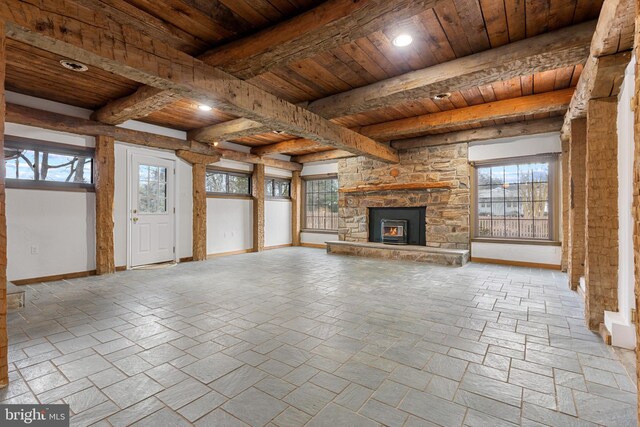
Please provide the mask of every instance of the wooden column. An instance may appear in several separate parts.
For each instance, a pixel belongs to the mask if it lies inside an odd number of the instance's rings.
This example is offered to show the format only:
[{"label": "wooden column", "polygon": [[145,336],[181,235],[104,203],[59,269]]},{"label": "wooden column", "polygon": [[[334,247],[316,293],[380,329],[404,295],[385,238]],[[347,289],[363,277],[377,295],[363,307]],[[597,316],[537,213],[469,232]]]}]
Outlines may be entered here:
[{"label": "wooden column", "polygon": [[591,330],[598,330],[600,325],[604,320],[604,311],[617,311],[618,265],[618,187],[617,160],[617,97],[597,99],[589,101],[587,117],[586,180],[585,277],[586,282],[585,315],[588,326]]},{"label": "wooden column", "polygon": [[572,119],[571,128],[569,159],[569,178],[570,182],[569,211],[569,220],[567,226],[569,231],[568,252],[568,266],[567,270],[570,288],[574,291],[578,289],[580,279],[584,274],[585,248],[585,232],[586,210],[585,200],[586,182],[586,118]]},{"label": "wooden column", "polygon": [[[640,307],[640,63],[637,62],[635,66],[635,91],[633,100],[634,116],[634,145],[633,196],[633,214],[634,230],[633,234],[634,242],[634,261],[635,295],[635,301],[636,313]],[[638,391],[638,415],[640,420],[640,344],[640,320],[636,314],[636,375]],[[635,0],[636,10],[635,29],[634,48],[636,58],[640,58],[640,0]]]},{"label": "wooden column", "polygon": [[206,165],[219,161],[220,157],[217,155],[206,155],[184,150],[177,150],[176,155],[180,158],[188,162],[192,165],[192,187],[193,207],[192,230],[192,240],[193,244],[192,251],[192,260],[195,261],[207,260],[207,236],[206,225],[207,217],[206,194]]},{"label": "wooden column", "polygon": [[292,209],[292,218],[291,222],[292,228],[292,246],[300,246],[301,242],[300,240],[301,224],[301,192],[302,182],[300,174],[300,171],[292,171],[291,189]]},{"label": "wooden column", "polygon": [[207,259],[207,228],[206,183],[206,165],[202,163],[195,163],[192,165],[193,207],[193,248],[192,253],[193,261],[201,261]]},{"label": "wooden column", "polygon": [[6,42],[4,23],[0,20],[0,387],[7,387],[9,382],[8,373],[8,337],[6,321],[7,305],[7,297],[6,293],[7,277],[6,273],[7,267],[7,245],[5,195],[5,178],[4,141],[5,115],[6,111],[5,90]]},{"label": "wooden column", "polygon": [[561,179],[562,189],[562,246],[561,267],[562,271],[568,271],[569,243],[569,213],[570,205],[569,201],[570,187],[569,158],[569,154],[570,140],[562,140],[562,181]]},{"label": "wooden column", "polygon": [[263,251],[265,246],[264,232],[265,230],[265,164],[255,164],[252,176],[253,204],[253,247],[254,251],[259,252]]},{"label": "wooden column", "polygon": [[114,190],[115,162],[114,145],[115,141],[113,137],[98,135],[95,139],[95,169],[96,213],[96,274],[100,275],[115,273],[114,240],[114,220],[113,216],[114,202]]}]

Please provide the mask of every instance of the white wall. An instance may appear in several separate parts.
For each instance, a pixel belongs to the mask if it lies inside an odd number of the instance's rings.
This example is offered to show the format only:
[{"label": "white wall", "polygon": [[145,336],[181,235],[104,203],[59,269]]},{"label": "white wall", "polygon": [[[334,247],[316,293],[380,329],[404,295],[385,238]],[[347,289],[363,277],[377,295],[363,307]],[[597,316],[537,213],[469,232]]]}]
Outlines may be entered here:
[{"label": "white wall", "polygon": [[284,245],[292,243],[291,215],[292,203],[288,200],[266,200],[265,205],[265,247]]},{"label": "white wall", "polygon": [[631,109],[631,102],[634,90],[634,77],[635,57],[625,70],[625,76],[618,99],[618,115],[617,119],[618,137],[618,197],[619,229],[618,234],[619,244],[618,293],[618,312],[605,312],[605,323],[612,335],[612,345],[633,349],[635,345],[635,328],[631,321],[631,309],[635,308],[634,291],[633,223],[632,213],[634,142],[633,113]]},{"label": "white wall", "polygon": [[8,260],[7,276],[9,280],[27,279],[69,273],[89,271],[95,269],[95,193],[42,190],[6,189],[7,240]]},{"label": "white wall", "polygon": [[[537,135],[484,141],[469,144],[469,161],[481,161],[561,152],[561,144],[559,131]],[[471,247],[471,257],[476,258],[481,258],[552,265],[556,266],[561,264],[561,247],[557,246],[472,242]]]},{"label": "white wall", "polygon": [[[47,190],[17,189],[8,188],[6,193],[8,280],[16,280],[87,271],[95,269],[95,194],[88,192],[78,192]],[[74,135],[15,124],[7,123],[4,134],[73,145],[93,147],[95,143],[94,138]],[[41,108],[56,106],[48,102],[39,102],[33,98],[7,92],[8,102]],[[67,106],[61,106],[59,110],[67,114],[82,117],[82,110]]]},{"label": "white wall", "polygon": [[209,198],[207,201],[207,254],[216,254],[249,249],[253,248],[253,201],[248,199],[226,198]]}]

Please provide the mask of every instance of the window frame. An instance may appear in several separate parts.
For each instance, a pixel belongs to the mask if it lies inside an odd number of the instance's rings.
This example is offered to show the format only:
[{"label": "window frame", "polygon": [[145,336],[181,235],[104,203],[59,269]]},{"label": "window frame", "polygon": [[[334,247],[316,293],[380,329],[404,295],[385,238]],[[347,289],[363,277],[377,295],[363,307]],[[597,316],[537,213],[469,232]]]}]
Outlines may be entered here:
[{"label": "window frame", "polygon": [[[545,153],[541,154],[470,162],[473,171],[471,175],[472,185],[471,195],[472,199],[471,209],[472,219],[471,242],[528,244],[539,245],[558,245],[559,237],[561,206],[560,169],[559,153]],[[478,206],[479,201],[478,169],[489,167],[528,164],[533,163],[548,163],[548,194],[549,216],[548,220],[549,238],[508,237],[478,236],[479,227]]]},{"label": "window frame", "polygon": [[[206,188],[206,174],[211,172],[214,173],[218,173],[227,175],[227,192],[214,192],[206,190],[206,194],[208,198],[235,198],[248,199],[252,198],[253,183],[252,174],[251,172],[238,170],[215,167],[207,167],[205,173],[205,190]],[[229,183],[228,176],[236,176],[247,177],[249,181],[248,193],[233,193],[229,192]]]},{"label": "window frame", "polygon": [[[274,176],[268,175],[270,176],[265,176],[265,200],[274,200],[291,201],[291,180],[293,179],[279,176]],[[271,196],[267,195],[266,186],[268,181],[272,181],[272,195],[274,192],[274,186],[275,182],[284,182],[289,184],[289,192],[287,196],[275,196],[271,195]]]},{"label": "window frame", "polygon": [[[33,139],[15,136],[5,135],[4,148],[29,150],[41,152],[46,152],[51,154],[81,156],[91,158],[91,183],[67,182],[56,181],[36,180],[34,175],[34,179],[25,179],[7,178],[5,175],[5,188],[20,189],[47,190],[79,192],[95,192],[95,180],[96,176],[95,163],[95,148]],[[5,169],[6,167],[6,158],[5,160]]]},{"label": "window frame", "polygon": [[[309,175],[302,177],[303,185],[302,184],[301,195],[302,200],[301,203],[301,210],[302,216],[301,221],[302,227],[301,231],[306,232],[318,233],[333,234],[337,234],[339,229],[325,229],[311,228],[307,226],[307,182],[314,181],[332,179],[338,180],[338,174],[320,174],[318,175]],[[339,195],[339,189],[335,191]]]}]

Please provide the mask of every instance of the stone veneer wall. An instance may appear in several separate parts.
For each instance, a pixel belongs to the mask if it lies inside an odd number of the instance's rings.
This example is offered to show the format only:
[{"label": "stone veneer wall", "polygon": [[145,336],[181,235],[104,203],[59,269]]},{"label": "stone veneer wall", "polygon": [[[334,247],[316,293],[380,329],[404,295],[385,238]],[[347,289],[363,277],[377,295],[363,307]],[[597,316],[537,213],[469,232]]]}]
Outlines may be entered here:
[{"label": "stone veneer wall", "polygon": [[370,192],[354,193],[339,193],[339,239],[345,241],[368,242],[368,207],[426,207],[426,246],[453,249],[470,249],[470,204],[468,146],[465,142],[460,144],[400,150],[400,164],[389,164],[360,157],[339,160],[338,175],[340,189],[365,185],[401,183],[415,183],[445,181],[453,185],[453,189]]}]

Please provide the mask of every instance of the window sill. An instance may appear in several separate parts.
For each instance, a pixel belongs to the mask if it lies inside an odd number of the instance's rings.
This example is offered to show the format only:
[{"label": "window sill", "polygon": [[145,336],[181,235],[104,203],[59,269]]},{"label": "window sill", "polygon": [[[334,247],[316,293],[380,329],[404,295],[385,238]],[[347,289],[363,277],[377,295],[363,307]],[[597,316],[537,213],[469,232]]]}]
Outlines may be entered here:
[{"label": "window sill", "polygon": [[207,193],[207,198],[211,198],[230,199],[253,200],[253,197],[249,195],[240,195],[221,193]]},{"label": "window sill", "polygon": [[50,191],[85,192],[95,192],[95,188],[93,184],[67,183],[48,181],[18,180],[12,179],[5,179],[5,188],[10,189],[41,190]]},{"label": "window sill", "polygon": [[322,234],[329,234],[333,235],[338,234],[338,230],[334,230],[316,229],[310,229],[305,228],[301,229],[301,232],[309,233]]},{"label": "window sill", "polygon": [[472,238],[470,242],[483,243],[508,244],[532,245],[539,246],[561,246],[562,243],[559,241],[545,240],[519,239],[507,239],[485,238]]},{"label": "window sill", "polygon": [[292,199],[289,197],[272,197],[269,196],[265,197],[266,202],[267,201],[274,201],[287,202],[291,202]]}]

